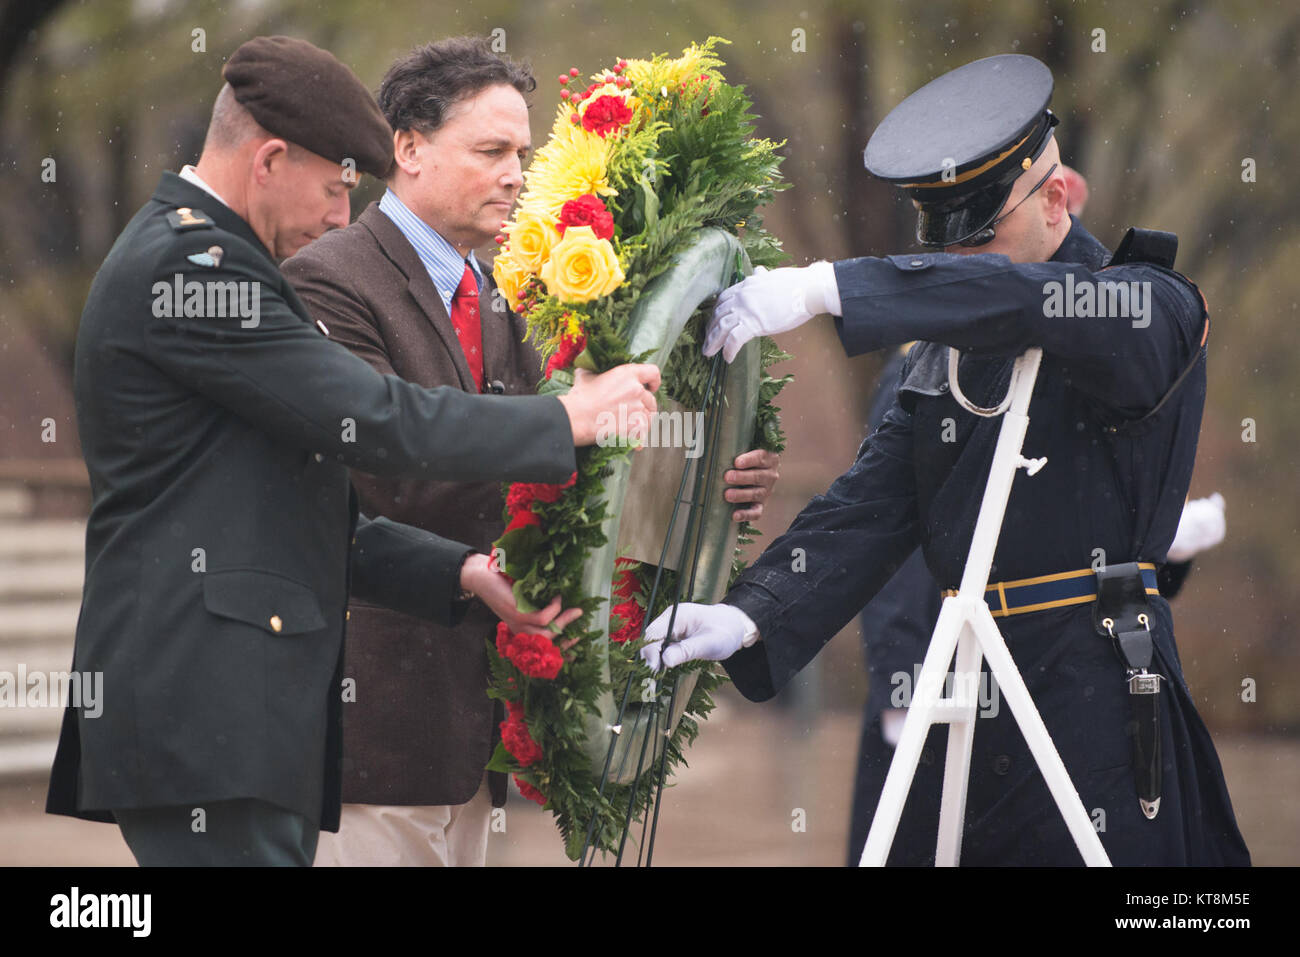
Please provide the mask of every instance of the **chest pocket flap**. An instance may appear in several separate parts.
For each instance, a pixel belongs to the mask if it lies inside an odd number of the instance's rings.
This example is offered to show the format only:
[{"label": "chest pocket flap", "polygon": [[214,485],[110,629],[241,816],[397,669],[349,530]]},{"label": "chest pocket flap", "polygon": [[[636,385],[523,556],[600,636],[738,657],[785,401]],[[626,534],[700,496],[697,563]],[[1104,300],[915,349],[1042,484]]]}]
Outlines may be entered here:
[{"label": "chest pocket flap", "polygon": [[229,569],[205,572],[203,584],[204,603],[207,610],[215,615],[255,625],[272,634],[287,635],[319,631],[327,626],[315,593],[305,585],[275,573],[258,569]]}]

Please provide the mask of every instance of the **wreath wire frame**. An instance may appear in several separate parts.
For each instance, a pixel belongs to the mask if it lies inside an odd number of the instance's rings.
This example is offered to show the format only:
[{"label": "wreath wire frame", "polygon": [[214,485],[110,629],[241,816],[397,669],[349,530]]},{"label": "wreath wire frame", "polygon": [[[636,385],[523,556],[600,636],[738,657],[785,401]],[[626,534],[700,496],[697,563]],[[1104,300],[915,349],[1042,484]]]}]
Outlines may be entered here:
[{"label": "wreath wire frame", "polygon": [[[694,526],[707,515],[712,484],[706,480],[716,467],[721,418],[721,406],[727,367],[719,354],[711,365],[703,412],[708,428],[704,447],[708,450],[704,467],[696,470],[694,487],[676,566],[679,570],[687,569],[689,552],[690,579],[686,587],[688,596],[694,594],[703,535],[693,536]],[[651,866],[666,775],[680,676],[674,672],[669,679],[667,692],[658,692],[650,704],[650,718],[639,751],[637,771],[632,780],[639,780],[643,771],[648,742],[657,741],[650,768],[658,767],[651,804],[643,818],[642,837],[638,844],[637,866],[645,853],[645,866]],[[689,461],[683,467],[671,517],[667,528],[648,604],[652,608],[656,607],[664,569],[690,472]],[[620,740],[635,675],[628,674],[617,716],[609,731],[609,741],[599,782],[598,795],[602,797],[610,779],[610,768]],[[598,815],[594,812],[589,819],[579,866],[591,866],[598,848],[592,841]],[[635,802],[628,801],[615,864],[621,866],[628,837],[632,829]],[[675,578],[673,595],[669,603],[669,635],[682,597],[683,574]],[[624,762],[634,746],[630,744],[622,750]],[[688,673],[689,685],[685,692],[688,697],[695,684]],[[646,825],[651,819],[649,839],[645,835]],[[665,718],[666,729],[661,732],[661,717]],[[665,696],[668,700],[666,710],[661,705]],[[658,740],[662,732],[664,739],[662,745]]]},{"label": "wreath wire frame", "polygon": [[[656,685],[648,709],[633,704],[630,694],[636,671],[630,671],[616,712],[610,678],[611,581],[630,463],[625,459],[614,466],[603,490],[610,505],[602,529],[607,543],[589,556],[583,578],[588,594],[599,594],[597,653],[603,655],[601,678],[605,688],[587,720],[587,745],[593,775],[599,774],[595,807],[588,818],[575,822],[586,827],[570,835],[569,855],[579,834],[584,840],[576,859],[587,862],[591,845],[610,850],[617,844],[619,863],[633,820],[661,804],[662,787],[643,777],[648,740],[657,741],[649,762],[666,779],[668,766],[683,761],[682,751],[697,729],[695,714],[701,720],[713,706],[709,693],[724,680],[708,662],[677,669],[669,686],[662,741],[659,731],[664,695]],[[641,628],[660,612],[661,588],[672,592],[671,606],[685,600],[718,601],[726,590],[739,538],[729,503],[710,515],[709,500],[723,485],[722,475],[736,454],[749,448],[754,433],[760,375],[759,342],[745,346],[732,364],[731,385],[727,390],[727,365],[718,356],[712,364],[703,394],[706,458],[697,469],[679,558],[669,586],[664,566],[689,472],[689,460],[684,466],[670,524],[665,533]],[[698,306],[753,270],[738,238],[723,229],[702,229],[669,269],[650,283],[627,326],[628,351],[664,365],[690,323],[704,324]],[[724,433],[730,446],[724,467],[718,468],[719,444]],[[613,806],[605,805],[609,783],[620,785]],[[625,774],[632,752],[638,752],[635,774]],[[627,720],[631,704],[635,720]]]}]

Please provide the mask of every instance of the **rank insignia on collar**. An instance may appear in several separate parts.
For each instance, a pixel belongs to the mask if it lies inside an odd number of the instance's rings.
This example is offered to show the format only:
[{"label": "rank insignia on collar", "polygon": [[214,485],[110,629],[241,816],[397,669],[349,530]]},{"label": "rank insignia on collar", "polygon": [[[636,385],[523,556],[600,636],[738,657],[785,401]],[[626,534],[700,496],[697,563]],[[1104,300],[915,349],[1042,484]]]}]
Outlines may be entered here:
[{"label": "rank insignia on collar", "polygon": [[206,251],[187,255],[187,260],[196,265],[209,268],[215,268],[219,266],[224,254],[223,250],[220,246],[214,245],[209,247]]},{"label": "rank insignia on collar", "polygon": [[215,222],[202,211],[187,207],[180,207],[166,215],[167,220],[174,230],[181,231],[214,226]]}]

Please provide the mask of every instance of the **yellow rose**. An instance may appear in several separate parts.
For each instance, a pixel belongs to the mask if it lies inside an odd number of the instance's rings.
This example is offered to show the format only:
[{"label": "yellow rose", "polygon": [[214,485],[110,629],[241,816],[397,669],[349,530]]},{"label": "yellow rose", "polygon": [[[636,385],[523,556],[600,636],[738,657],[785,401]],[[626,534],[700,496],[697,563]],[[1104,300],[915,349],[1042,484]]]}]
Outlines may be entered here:
[{"label": "yellow rose", "polygon": [[529,210],[520,210],[515,221],[505,228],[509,238],[509,251],[518,263],[532,273],[537,273],[547,258],[550,250],[559,237],[554,221]]},{"label": "yellow rose", "polygon": [[493,277],[508,306],[513,310],[518,304],[518,293],[532,276],[532,272],[519,263],[510,253],[501,253],[496,256],[493,268]]},{"label": "yellow rose", "polygon": [[597,238],[590,226],[574,226],[567,228],[562,238],[551,250],[550,257],[542,267],[540,276],[549,292],[563,302],[572,303],[587,302],[607,295],[621,285],[625,277],[611,243],[607,240]]}]

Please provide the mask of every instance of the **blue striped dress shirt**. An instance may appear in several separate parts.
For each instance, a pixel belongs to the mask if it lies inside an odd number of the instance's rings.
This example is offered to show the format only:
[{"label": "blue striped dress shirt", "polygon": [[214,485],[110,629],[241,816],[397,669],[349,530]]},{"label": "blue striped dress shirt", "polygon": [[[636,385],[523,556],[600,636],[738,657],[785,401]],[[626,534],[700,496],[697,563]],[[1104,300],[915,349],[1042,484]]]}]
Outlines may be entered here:
[{"label": "blue striped dress shirt", "polygon": [[479,289],[483,287],[483,275],[472,250],[467,260],[461,257],[455,247],[415,214],[389,188],[380,201],[378,208],[390,218],[414,248],[426,269],[450,316],[452,299],[463,278],[466,261],[470,265]]}]

